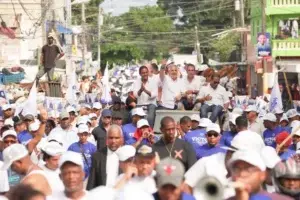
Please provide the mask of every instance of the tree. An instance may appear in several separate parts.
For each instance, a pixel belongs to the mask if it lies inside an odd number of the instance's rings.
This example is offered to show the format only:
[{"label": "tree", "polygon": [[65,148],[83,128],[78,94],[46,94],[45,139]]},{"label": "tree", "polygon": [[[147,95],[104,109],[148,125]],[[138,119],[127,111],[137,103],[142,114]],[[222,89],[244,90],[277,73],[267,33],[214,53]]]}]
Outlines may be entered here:
[{"label": "tree", "polygon": [[129,12],[115,18],[115,27],[122,27],[124,30],[114,30],[103,33],[102,47],[101,57],[103,58],[103,65],[107,60],[109,63],[113,62],[122,64],[130,62],[134,60],[149,59],[149,60],[154,58],[159,59],[166,55],[171,47],[174,47],[168,35],[160,34],[163,32],[171,32],[175,28],[171,19],[165,15],[162,9],[156,6],[146,6],[141,8],[131,8]]}]

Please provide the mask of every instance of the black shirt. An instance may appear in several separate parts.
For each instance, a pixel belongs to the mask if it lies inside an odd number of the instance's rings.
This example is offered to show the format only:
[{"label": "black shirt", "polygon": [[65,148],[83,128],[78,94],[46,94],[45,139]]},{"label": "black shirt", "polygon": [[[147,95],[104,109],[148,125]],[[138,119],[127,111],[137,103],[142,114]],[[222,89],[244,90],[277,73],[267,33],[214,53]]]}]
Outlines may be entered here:
[{"label": "black shirt", "polygon": [[[169,144],[165,145],[165,143],[163,140],[163,138],[160,139],[160,140],[153,145],[153,149],[159,154],[161,160],[162,159],[170,156],[170,151],[171,153],[171,157],[172,157],[179,160],[183,163],[185,167],[185,171],[186,171],[197,161],[196,156],[196,154],[192,146],[192,145],[185,141],[177,138],[175,141],[174,146],[173,144]],[[173,149],[172,147],[173,145]]]},{"label": "black shirt", "polygon": [[42,49],[43,58],[43,62],[44,68],[48,68],[47,69],[55,67],[55,60],[57,56],[58,55],[62,53],[62,51],[58,46],[53,44],[54,45],[44,45]]},{"label": "black shirt", "polygon": [[99,150],[106,146],[107,132],[106,130],[102,125],[101,123],[98,127],[94,128],[94,131],[93,129],[92,134],[97,142],[97,149]]}]

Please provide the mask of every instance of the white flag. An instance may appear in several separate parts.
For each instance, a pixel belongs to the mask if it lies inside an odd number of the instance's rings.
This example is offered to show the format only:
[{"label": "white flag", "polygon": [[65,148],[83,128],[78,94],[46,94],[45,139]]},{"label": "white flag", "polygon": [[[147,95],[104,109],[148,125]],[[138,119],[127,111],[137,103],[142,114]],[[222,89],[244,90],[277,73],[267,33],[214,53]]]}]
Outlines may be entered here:
[{"label": "white flag", "polygon": [[37,116],[37,91],[36,82],[35,80],[31,89],[27,100],[24,104],[22,112],[23,117],[24,116],[28,114],[33,114],[31,115]]},{"label": "white flag", "polygon": [[103,79],[102,77],[103,91],[101,98],[101,102],[104,104],[109,104],[112,100],[110,93],[109,79],[108,64],[107,64],[105,69]]},{"label": "white flag", "polygon": [[269,107],[270,110],[269,111],[271,112],[276,108],[284,109],[283,108],[281,94],[279,87],[278,80],[278,73],[276,73],[275,76],[274,83],[271,94],[270,98]]},{"label": "white flag", "polygon": [[76,94],[77,90],[76,83],[76,75],[75,70],[72,70],[72,71],[69,77],[68,78],[67,82],[68,84],[68,88],[66,94],[66,98],[67,102],[71,105],[76,105],[77,103],[77,98]]}]

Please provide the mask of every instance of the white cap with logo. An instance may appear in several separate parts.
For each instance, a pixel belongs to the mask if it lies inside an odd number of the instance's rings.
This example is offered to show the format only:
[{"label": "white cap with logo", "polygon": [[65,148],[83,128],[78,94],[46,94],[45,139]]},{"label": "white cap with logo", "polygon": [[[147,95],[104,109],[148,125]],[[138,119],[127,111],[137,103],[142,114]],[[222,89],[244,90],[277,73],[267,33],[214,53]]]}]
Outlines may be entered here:
[{"label": "white cap with logo", "polygon": [[146,116],[146,115],[143,109],[139,107],[138,108],[134,108],[131,112],[132,112],[132,116],[136,115],[141,116]]},{"label": "white cap with logo", "polygon": [[78,131],[79,135],[81,133],[89,133],[89,129],[87,125],[85,124],[80,124],[78,127]]},{"label": "white cap with logo", "polygon": [[116,153],[118,156],[120,161],[123,162],[130,158],[134,157],[136,153],[136,148],[135,148],[131,145],[125,145],[121,147],[116,151]]},{"label": "white cap with logo", "polygon": [[254,112],[258,113],[258,111],[255,105],[249,105],[245,110],[245,112]]},{"label": "white cap with logo", "polygon": [[221,130],[219,125],[214,123],[211,123],[208,127],[207,125],[206,131],[207,133],[211,131],[217,132],[219,135],[221,132]]},{"label": "white cap with logo", "polygon": [[199,127],[208,127],[211,123],[212,125],[212,121],[210,119],[206,118],[201,118],[200,120]]},{"label": "white cap with logo", "polygon": [[94,102],[92,108],[95,109],[99,110],[102,109],[102,106],[100,102]]},{"label": "white cap with logo", "polygon": [[2,137],[3,139],[8,136],[12,136],[17,137],[17,133],[13,130],[8,130],[4,132],[3,131]]}]

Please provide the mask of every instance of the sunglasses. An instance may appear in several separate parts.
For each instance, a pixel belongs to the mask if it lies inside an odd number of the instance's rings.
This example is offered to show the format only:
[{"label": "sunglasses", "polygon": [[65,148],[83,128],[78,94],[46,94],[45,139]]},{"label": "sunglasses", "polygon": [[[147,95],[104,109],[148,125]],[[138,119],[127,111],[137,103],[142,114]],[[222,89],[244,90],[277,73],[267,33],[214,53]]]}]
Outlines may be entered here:
[{"label": "sunglasses", "polygon": [[218,137],[220,135],[217,133],[208,133],[207,136],[210,137],[215,136],[213,137]]},{"label": "sunglasses", "polygon": [[4,143],[7,144],[14,144],[18,141],[14,140],[4,140]]},{"label": "sunglasses", "polygon": [[219,84],[221,82],[214,82],[214,84]]}]

